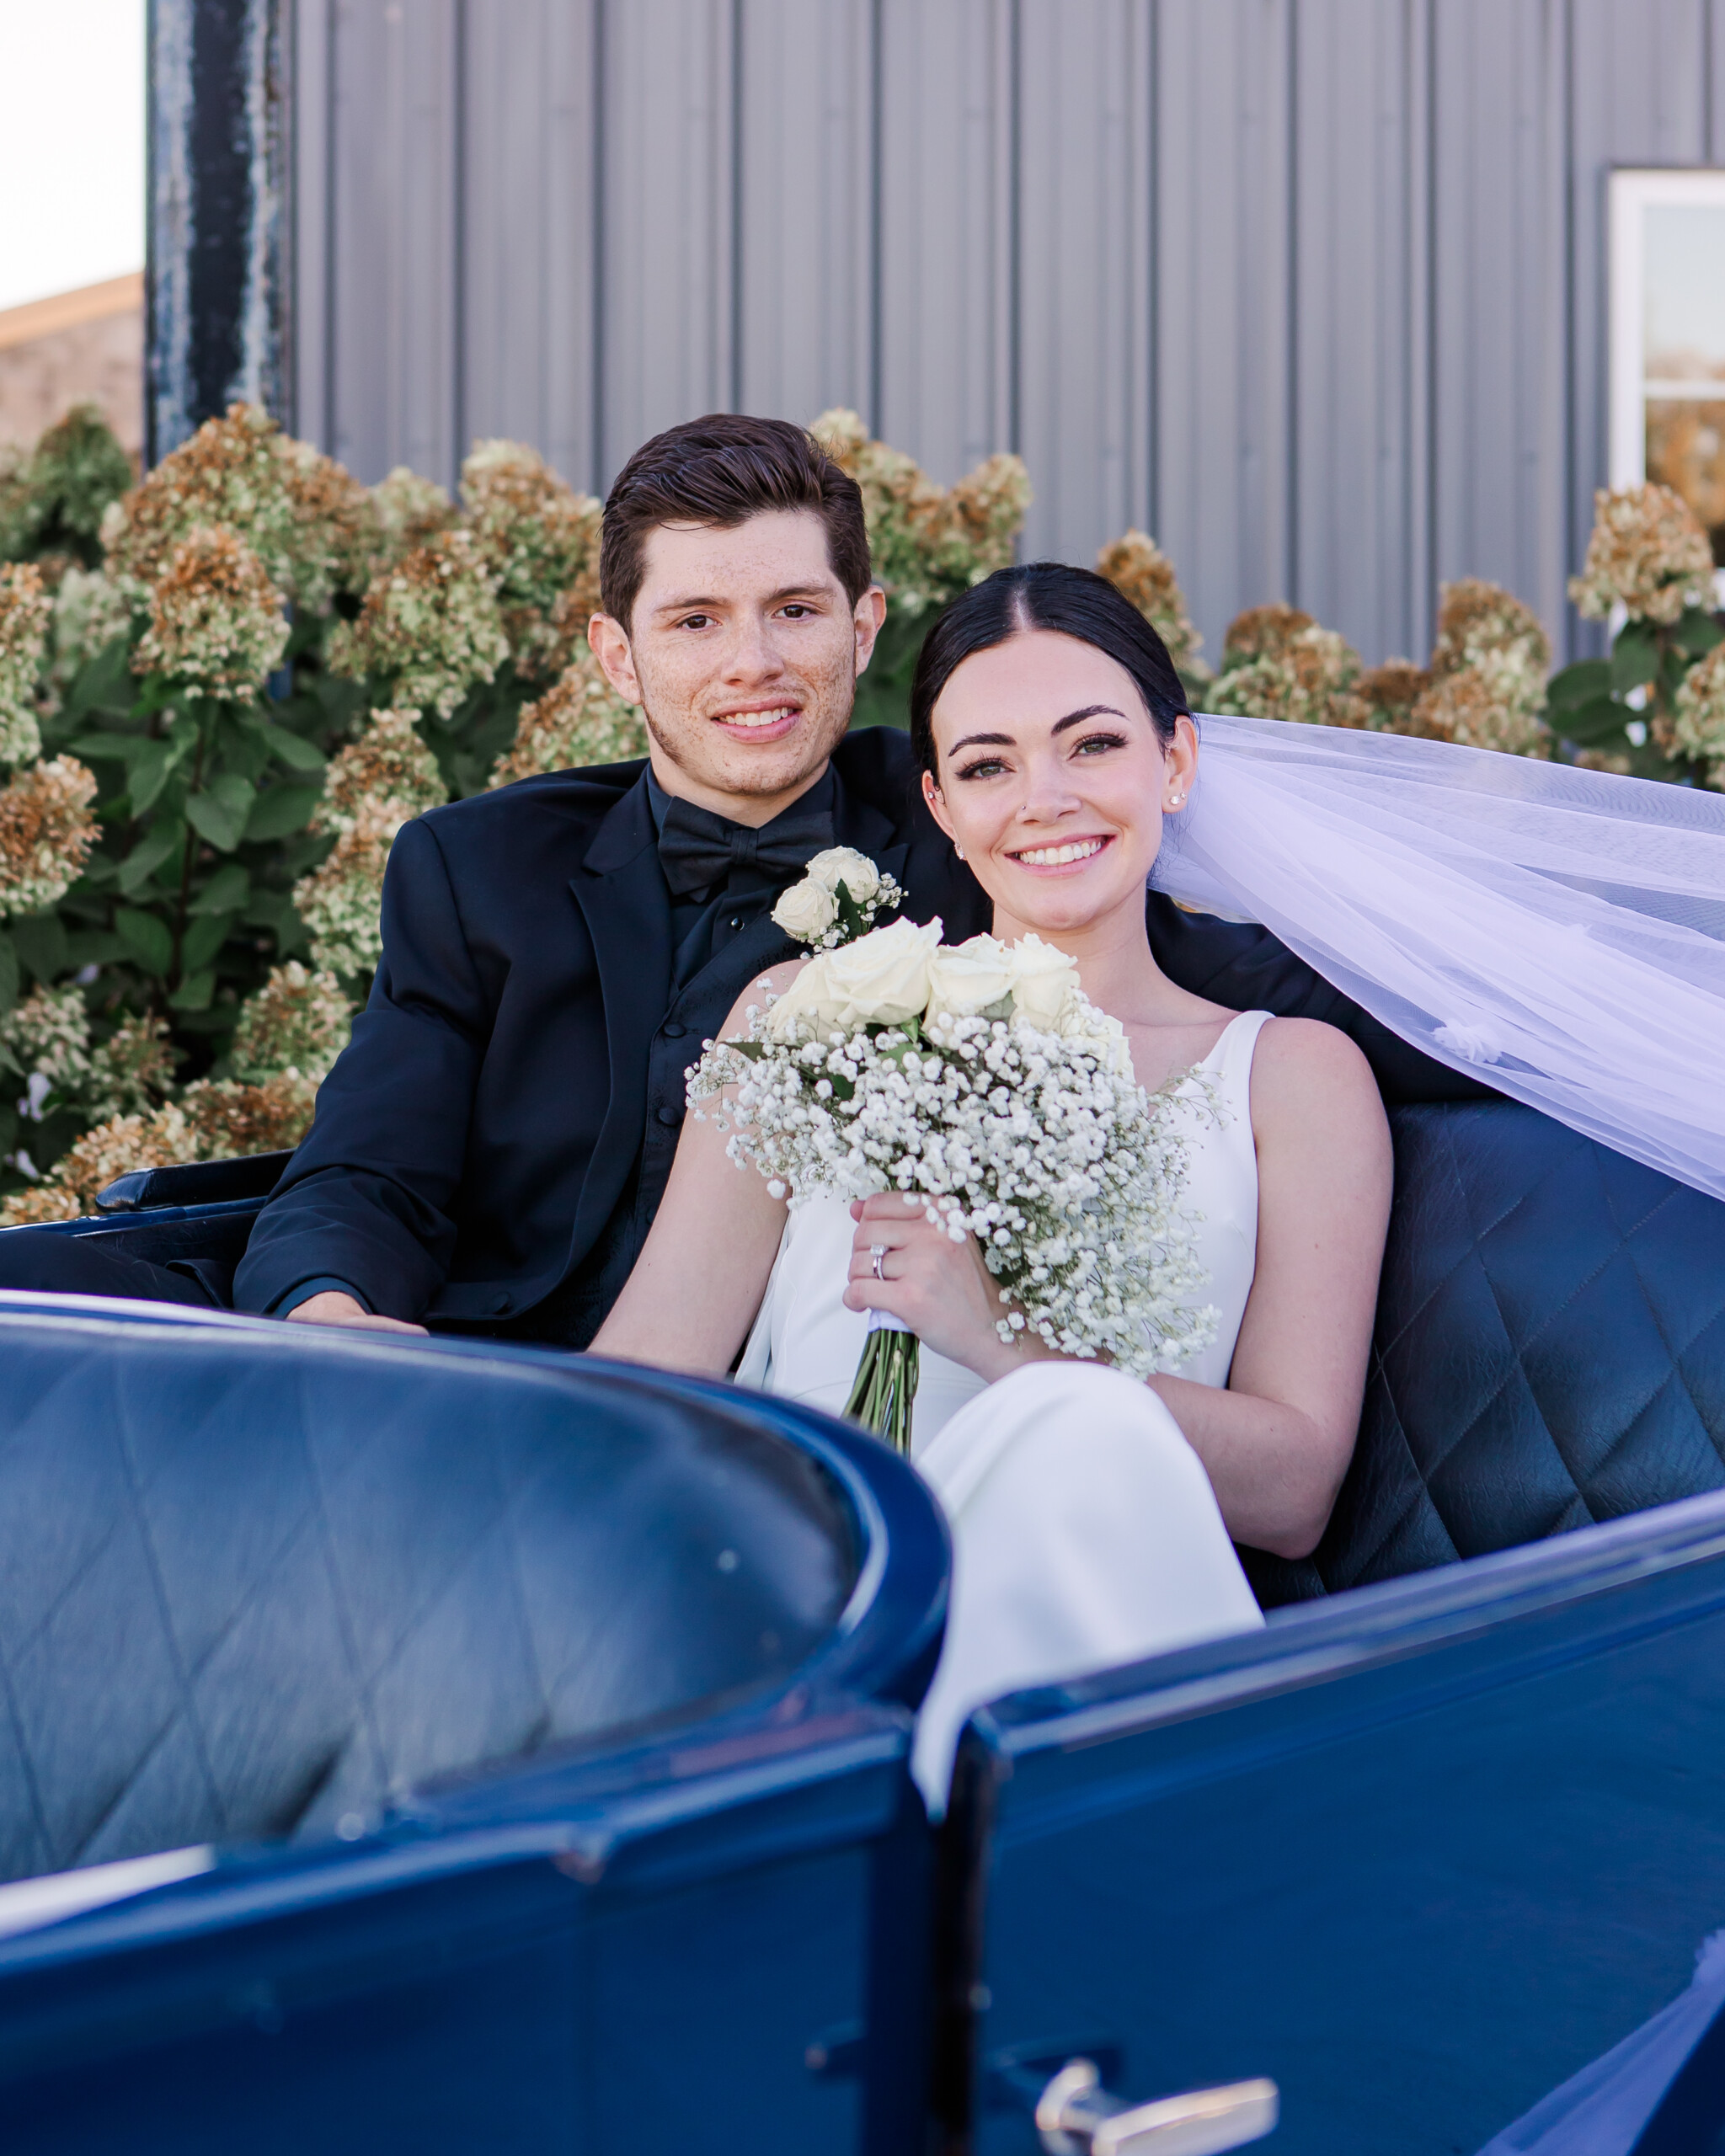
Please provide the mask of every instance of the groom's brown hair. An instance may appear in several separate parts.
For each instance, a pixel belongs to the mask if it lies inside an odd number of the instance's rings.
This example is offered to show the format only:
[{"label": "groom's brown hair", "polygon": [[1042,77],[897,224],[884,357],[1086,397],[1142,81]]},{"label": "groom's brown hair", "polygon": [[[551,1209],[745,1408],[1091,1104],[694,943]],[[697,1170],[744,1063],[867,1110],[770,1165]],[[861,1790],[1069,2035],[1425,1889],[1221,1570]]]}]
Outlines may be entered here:
[{"label": "groom's brown hair", "polygon": [[873,580],[862,496],[855,481],[834,462],[805,429],[788,421],[716,413],[670,429],[650,439],[629,459],[610,490],[603,514],[600,564],[601,608],[627,631],[644,576],[644,537],[656,525],[687,524],[730,529],[763,511],[812,510],[825,525],[830,564],[854,607]]}]

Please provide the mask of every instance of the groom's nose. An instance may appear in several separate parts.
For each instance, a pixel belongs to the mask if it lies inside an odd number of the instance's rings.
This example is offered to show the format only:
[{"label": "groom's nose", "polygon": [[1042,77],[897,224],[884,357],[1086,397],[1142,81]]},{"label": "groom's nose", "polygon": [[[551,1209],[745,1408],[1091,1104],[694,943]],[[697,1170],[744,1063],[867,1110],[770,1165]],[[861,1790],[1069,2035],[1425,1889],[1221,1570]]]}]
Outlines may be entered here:
[{"label": "groom's nose", "polygon": [[771,633],[770,619],[759,614],[740,613],[734,617],[724,650],[722,663],[724,679],[732,681],[750,683],[772,679],[785,671],[783,658]]}]

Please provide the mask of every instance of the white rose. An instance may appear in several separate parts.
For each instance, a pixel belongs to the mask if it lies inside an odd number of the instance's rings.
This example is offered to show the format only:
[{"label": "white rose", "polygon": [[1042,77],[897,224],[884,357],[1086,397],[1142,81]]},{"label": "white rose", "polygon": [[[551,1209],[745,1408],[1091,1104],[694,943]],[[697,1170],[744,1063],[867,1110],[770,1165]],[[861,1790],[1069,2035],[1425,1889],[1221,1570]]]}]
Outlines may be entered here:
[{"label": "white rose", "polygon": [[813,945],[832,927],[837,918],[837,907],[832,891],[811,874],[784,892],[772,910],[772,919],[787,935],[799,942]]},{"label": "white rose", "polygon": [[1012,950],[990,935],[979,935],[956,947],[940,947],[930,959],[927,1014],[931,1022],[938,1016],[972,1017],[1012,995],[1015,976]]},{"label": "white rose", "polygon": [[878,892],[882,879],[878,867],[869,857],[849,847],[833,847],[817,854],[807,864],[806,875],[830,894],[836,894],[838,883],[842,880],[854,902],[860,906],[867,904]]},{"label": "white rose", "polygon": [[1079,988],[1076,963],[1065,953],[1028,935],[1012,947],[1013,970],[1012,986],[1015,1017],[1031,1028],[1060,1033]]},{"label": "white rose", "polygon": [[927,1004],[930,957],[939,944],[942,931],[939,920],[921,926],[900,917],[888,926],[810,961],[771,1011],[768,1026],[774,1039],[788,1041],[810,1032],[853,1031],[863,1024],[895,1024],[921,1014]]}]

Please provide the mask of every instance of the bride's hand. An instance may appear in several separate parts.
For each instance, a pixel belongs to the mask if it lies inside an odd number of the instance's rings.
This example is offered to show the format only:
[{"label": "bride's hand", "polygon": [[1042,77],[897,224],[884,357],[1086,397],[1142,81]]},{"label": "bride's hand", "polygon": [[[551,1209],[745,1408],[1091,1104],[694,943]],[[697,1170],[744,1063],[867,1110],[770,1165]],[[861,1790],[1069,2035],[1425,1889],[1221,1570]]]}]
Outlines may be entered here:
[{"label": "bride's hand", "polygon": [[[958,1241],[927,1219],[923,1201],[893,1193],[852,1202],[850,1209],[857,1225],[844,1303],[852,1310],[879,1310],[903,1321],[927,1348],[990,1381],[1008,1374],[1026,1358],[1022,1348],[1002,1341],[995,1326],[1004,1308],[972,1235]],[[881,1252],[878,1273],[874,1252]]]}]

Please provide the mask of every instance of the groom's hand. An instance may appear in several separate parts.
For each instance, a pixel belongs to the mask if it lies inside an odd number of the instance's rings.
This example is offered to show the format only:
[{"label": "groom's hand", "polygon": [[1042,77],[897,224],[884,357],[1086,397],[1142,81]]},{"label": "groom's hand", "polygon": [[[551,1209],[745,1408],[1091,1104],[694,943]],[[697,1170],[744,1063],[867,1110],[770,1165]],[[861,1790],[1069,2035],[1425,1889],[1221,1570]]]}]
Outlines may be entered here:
[{"label": "groom's hand", "polygon": [[289,1312],[287,1321],[425,1336],[426,1327],[369,1311],[353,1295],[336,1290],[324,1290],[307,1299]]}]

